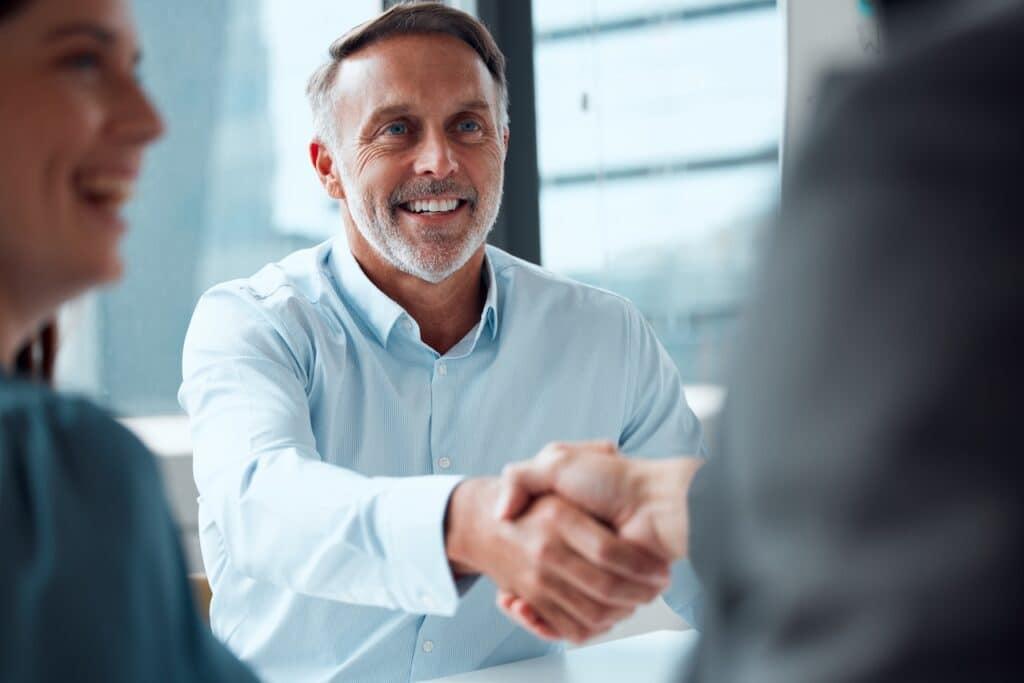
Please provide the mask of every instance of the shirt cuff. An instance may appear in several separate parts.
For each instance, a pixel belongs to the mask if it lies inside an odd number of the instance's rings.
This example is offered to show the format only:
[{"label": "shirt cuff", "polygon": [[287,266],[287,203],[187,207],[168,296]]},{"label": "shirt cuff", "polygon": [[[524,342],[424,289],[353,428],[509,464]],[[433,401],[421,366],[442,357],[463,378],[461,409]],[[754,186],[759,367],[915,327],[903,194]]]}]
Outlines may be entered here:
[{"label": "shirt cuff", "polygon": [[460,594],[451,570],[445,547],[444,524],[449,500],[454,488],[465,478],[460,476],[423,476],[392,479],[378,500],[378,519],[384,532],[381,536],[395,601],[403,611],[415,614],[453,616],[458,606]]}]

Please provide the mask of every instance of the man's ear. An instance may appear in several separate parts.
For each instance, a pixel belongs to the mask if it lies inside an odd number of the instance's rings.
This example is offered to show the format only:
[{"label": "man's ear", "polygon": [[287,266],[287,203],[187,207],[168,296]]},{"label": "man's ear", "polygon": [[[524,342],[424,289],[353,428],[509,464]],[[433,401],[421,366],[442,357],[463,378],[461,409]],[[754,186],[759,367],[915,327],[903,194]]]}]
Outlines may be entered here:
[{"label": "man's ear", "polygon": [[313,140],[309,147],[310,158],[319,179],[330,197],[340,200],[344,200],[345,196],[342,184],[337,171],[337,166],[327,147],[318,140]]}]

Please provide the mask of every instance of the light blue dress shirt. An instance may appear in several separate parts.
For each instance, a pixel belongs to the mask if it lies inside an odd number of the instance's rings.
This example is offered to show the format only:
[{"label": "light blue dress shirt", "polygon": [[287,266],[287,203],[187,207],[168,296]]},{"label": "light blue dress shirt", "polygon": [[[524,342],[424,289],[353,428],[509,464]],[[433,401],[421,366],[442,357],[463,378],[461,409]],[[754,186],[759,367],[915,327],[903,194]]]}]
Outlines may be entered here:
[{"label": "light blue dress shirt", "polygon": [[[619,296],[559,277],[488,246],[485,275],[488,294],[478,325],[443,357],[421,341],[417,323],[365,276],[342,238],[291,255],[248,278],[218,285],[201,297],[186,337],[180,402],[191,418],[202,554],[214,595],[210,617],[215,634],[268,681],[417,681],[551,653],[558,649],[510,623],[494,605],[495,587],[488,579],[454,581],[445,554],[443,524],[448,498],[461,478],[498,474],[505,463],[530,458],[550,441],[608,438],[630,454],[651,457],[703,453],[701,426],[687,405],[675,367],[636,308]],[[700,589],[688,565],[680,563],[666,601],[685,616]]]}]

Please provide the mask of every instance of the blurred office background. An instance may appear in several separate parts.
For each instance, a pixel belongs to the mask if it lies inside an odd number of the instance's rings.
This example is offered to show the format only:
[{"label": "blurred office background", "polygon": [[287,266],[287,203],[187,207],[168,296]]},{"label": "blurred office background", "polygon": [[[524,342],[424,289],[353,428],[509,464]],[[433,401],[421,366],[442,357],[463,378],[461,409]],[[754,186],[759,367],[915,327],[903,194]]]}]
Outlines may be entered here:
[{"label": "blurred office background", "polygon": [[[783,90],[782,26],[773,0],[542,0],[507,2],[452,2],[488,18],[510,58],[512,97],[512,154],[520,164],[510,167],[504,221],[492,240],[551,269],[627,296],[646,314],[688,384],[720,384],[757,246],[761,219],[776,197]],[[214,283],[251,274],[265,264],[339,233],[338,208],[324,195],[306,158],[311,126],[304,94],[305,81],[336,36],[380,10],[382,0],[192,0],[171,5],[160,0],[135,0],[146,53],[141,74],[169,123],[169,134],[149,156],[138,199],[130,209],[132,231],[125,244],[127,274],[120,286],[77,304],[66,315],[60,377],[64,387],[86,392],[122,416],[181,414],[175,396],[180,377],[180,350],[191,312],[200,294]]]},{"label": "blurred office background", "polygon": [[[503,212],[491,241],[518,255],[575,278],[625,295],[642,309],[679,368],[694,407],[705,419],[714,413],[762,229],[777,196],[783,104],[783,24],[773,0],[449,0],[486,21],[509,58],[512,133]],[[129,211],[132,230],[125,243],[126,277],[117,287],[74,303],[63,316],[59,382],[66,389],[85,392],[121,416],[159,454],[192,569],[201,570],[195,534],[195,502],[187,424],[177,403],[181,347],[193,307],[203,291],[215,283],[252,274],[263,265],[340,233],[339,209],[324,194],[307,160],[311,123],[304,92],[307,77],[324,58],[330,41],[391,3],[380,0],[194,0],[134,0],[145,52],[141,76],[167,119],[169,133],[148,157],[139,195]]]}]

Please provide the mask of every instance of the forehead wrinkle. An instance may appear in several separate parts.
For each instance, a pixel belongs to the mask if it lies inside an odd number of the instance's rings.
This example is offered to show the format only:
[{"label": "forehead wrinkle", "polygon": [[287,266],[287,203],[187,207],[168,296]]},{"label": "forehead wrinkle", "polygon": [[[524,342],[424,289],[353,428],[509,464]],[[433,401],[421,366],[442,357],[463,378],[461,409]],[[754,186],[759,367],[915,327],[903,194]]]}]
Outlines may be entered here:
[{"label": "forehead wrinkle", "polygon": [[386,102],[372,109],[369,116],[369,120],[374,120],[382,118],[387,118],[406,115],[413,109],[410,105],[403,103],[390,103]]},{"label": "forehead wrinkle", "polygon": [[[344,102],[358,102],[363,115],[361,120],[369,120],[375,112],[386,107],[406,106],[411,109],[423,107],[442,92],[445,101],[458,102],[461,107],[465,102],[489,103],[488,108],[501,106],[497,99],[497,84],[483,62],[472,48],[456,38],[444,35],[413,35],[387,38],[348,57],[339,64],[335,85],[338,100]],[[431,42],[434,50],[413,49],[408,41]],[[450,49],[436,50],[439,41],[445,42]]]}]

